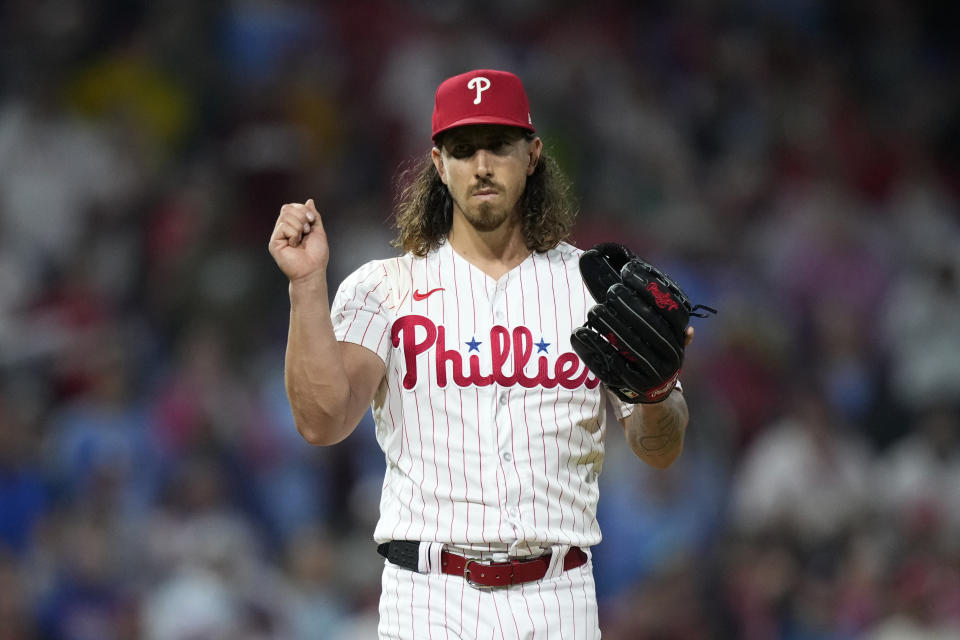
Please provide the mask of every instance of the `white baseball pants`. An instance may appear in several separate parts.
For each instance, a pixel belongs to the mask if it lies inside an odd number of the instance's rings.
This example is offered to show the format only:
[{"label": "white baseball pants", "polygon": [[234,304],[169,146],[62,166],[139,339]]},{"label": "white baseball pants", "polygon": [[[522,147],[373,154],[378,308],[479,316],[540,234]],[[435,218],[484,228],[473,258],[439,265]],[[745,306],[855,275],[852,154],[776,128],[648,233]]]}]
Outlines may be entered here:
[{"label": "white baseball pants", "polygon": [[485,639],[508,640],[595,640],[600,638],[592,561],[568,571],[554,571],[542,580],[509,587],[486,590],[474,589],[464,578],[435,572],[417,573],[385,561],[380,599],[378,636],[382,640],[464,640]]}]

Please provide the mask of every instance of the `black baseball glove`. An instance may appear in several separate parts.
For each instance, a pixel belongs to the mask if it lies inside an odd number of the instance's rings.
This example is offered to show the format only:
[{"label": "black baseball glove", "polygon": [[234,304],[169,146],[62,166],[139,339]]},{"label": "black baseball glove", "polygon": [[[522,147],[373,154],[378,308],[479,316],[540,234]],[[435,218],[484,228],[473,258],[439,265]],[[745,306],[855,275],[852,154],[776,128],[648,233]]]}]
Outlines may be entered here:
[{"label": "black baseball glove", "polygon": [[717,310],[701,305],[691,306],[688,297],[670,277],[623,246],[615,243],[602,243],[583,253],[578,263],[584,282],[597,304],[589,310],[586,324],[576,329],[571,336],[572,347],[594,375],[624,401],[631,403],[656,403],[665,400],[674,389],[683,362],[687,324],[690,316],[706,317]]}]

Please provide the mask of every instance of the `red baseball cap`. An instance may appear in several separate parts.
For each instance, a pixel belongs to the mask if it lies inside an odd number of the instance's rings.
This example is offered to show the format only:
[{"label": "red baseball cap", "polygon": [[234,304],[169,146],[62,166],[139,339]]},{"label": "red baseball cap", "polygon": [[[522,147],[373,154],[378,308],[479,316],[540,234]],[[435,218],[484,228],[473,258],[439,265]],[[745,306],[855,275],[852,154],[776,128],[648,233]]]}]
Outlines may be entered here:
[{"label": "red baseball cap", "polygon": [[439,134],[452,128],[472,124],[497,124],[520,127],[531,132],[535,131],[530,114],[529,102],[521,80],[514,74],[504,71],[482,69],[471,71],[449,78],[441,83],[436,92],[432,123],[432,138],[435,142]]}]

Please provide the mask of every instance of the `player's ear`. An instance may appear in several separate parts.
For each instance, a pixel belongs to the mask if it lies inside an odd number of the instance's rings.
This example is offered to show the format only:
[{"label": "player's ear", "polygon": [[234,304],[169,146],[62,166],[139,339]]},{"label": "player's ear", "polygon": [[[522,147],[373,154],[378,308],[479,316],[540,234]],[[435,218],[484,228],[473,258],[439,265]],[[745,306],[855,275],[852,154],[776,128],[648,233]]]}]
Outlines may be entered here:
[{"label": "player's ear", "polygon": [[537,166],[542,150],[542,140],[538,137],[534,137],[530,142],[528,154],[529,160],[527,170],[527,175],[529,176],[533,174]]},{"label": "player's ear", "polygon": [[431,158],[436,169],[442,181],[446,186],[447,183],[447,178],[445,166],[443,162],[442,153],[438,147],[434,146],[431,151]]}]

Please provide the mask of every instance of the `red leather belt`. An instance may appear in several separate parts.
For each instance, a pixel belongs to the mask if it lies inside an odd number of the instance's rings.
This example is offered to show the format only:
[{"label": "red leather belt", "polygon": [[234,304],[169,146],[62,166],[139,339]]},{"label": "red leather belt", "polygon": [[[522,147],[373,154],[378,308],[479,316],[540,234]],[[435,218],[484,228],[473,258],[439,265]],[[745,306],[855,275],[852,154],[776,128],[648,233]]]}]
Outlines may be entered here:
[{"label": "red leather belt", "polygon": [[[441,551],[441,571],[446,574],[463,577],[472,586],[479,588],[489,588],[502,587],[536,581],[545,577],[550,564],[550,555],[541,556],[527,560],[513,560],[502,562],[483,562],[475,559],[471,559],[446,551]],[[419,543],[412,541],[392,541],[378,546],[378,552],[394,564],[414,571],[418,571]],[[567,571],[583,565],[587,560],[587,554],[578,547],[571,547],[565,556],[563,562],[563,570]]]}]

